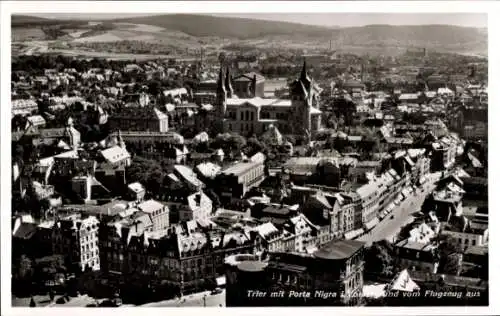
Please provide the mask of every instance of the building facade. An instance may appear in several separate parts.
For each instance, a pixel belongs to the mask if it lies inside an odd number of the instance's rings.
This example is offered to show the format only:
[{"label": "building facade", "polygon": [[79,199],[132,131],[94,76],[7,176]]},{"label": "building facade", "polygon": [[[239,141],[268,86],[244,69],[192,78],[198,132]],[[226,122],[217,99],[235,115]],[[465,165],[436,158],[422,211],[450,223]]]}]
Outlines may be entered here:
[{"label": "building facade", "polygon": [[120,112],[110,114],[108,121],[111,129],[113,130],[151,132],[155,132],[164,133],[168,132],[169,125],[168,116],[156,108],[147,106],[148,107],[127,107],[120,110]]},{"label": "building facade", "polygon": [[[314,306],[359,305],[362,294],[364,262],[363,255],[363,243],[356,241],[332,241],[312,254],[284,253],[271,253],[268,259],[263,261],[255,260],[248,260],[241,262],[226,263],[226,280],[227,284],[226,299],[226,306]],[[264,296],[258,295],[248,295],[256,291],[270,293]],[[276,293],[283,292],[283,295],[268,295],[272,292]]]},{"label": "building facade", "polygon": [[291,99],[263,99],[259,97],[247,98],[233,98],[233,89],[229,81],[224,80],[223,70],[220,71],[217,89],[217,100],[215,106],[215,119],[217,124],[214,127],[220,132],[235,132],[246,135],[261,134],[267,130],[271,124],[287,134],[309,135],[313,134],[321,128],[321,112],[319,109],[319,99],[320,89],[308,75],[305,61],[301,76],[290,85],[290,93]]},{"label": "building facade", "polygon": [[52,236],[53,253],[64,255],[69,261],[73,267],[77,267],[83,271],[90,269],[96,271],[100,270],[99,234],[99,221],[95,216],[90,216],[83,218],[75,214],[57,221],[53,227]]},{"label": "building facade", "polygon": [[241,199],[251,188],[259,185],[265,179],[265,171],[263,162],[257,161],[252,161],[248,162],[238,162],[222,170],[216,178],[217,189],[221,195],[222,200],[230,201],[233,199]]}]

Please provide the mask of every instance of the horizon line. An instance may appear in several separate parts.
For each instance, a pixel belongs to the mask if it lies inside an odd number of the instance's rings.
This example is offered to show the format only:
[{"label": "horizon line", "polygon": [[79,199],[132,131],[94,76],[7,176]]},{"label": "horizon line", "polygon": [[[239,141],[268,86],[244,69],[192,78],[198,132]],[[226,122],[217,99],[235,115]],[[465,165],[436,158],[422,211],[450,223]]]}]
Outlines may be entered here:
[{"label": "horizon line", "polygon": [[[81,20],[96,21],[103,20],[108,21],[131,18],[140,18],[160,16],[171,15],[193,15],[217,17],[223,18],[246,19],[273,22],[278,22],[296,24],[318,27],[337,29],[373,26],[452,26],[468,28],[487,29],[489,26],[468,25],[449,23],[396,23],[387,23],[389,22],[379,23],[356,24],[348,25],[326,24],[316,24],[306,23],[299,21],[294,21],[278,19],[263,18],[261,13],[236,13],[232,14],[226,13],[142,13],[118,13],[114,14],[106,13],[55,13],[51,14],[47,13],[14,13],[10,16],[26,16],[46,19],[49,20]],[[395,16],[412,14],[414,13],[363,13],[349,13],[359,15],[391,15]],[[334,13],[306,13],[302,15],[313,15],[346,14],[344,13]],[[275,15],[300,15],[295,13],[272,13]],[[447,13],[422,13],[434,15]],[[95,16],[82,16],[87,14]]]}]

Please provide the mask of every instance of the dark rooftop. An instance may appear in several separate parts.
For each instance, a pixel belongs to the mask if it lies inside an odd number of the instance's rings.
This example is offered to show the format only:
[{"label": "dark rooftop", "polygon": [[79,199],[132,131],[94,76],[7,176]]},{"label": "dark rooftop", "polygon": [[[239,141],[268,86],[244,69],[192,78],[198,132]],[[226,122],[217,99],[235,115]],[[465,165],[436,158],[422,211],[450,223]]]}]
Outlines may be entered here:
[{"label": "dark rooftop", "polygon": [[31,238],[36,233],[37,229],[37,225],[32,223],[22,223],[13,236],[15,238],[24,239],[26,240]]},{"label": "dark rooftop", "polygon": [[352,256],[366,244],[363,242],[352,240],[341,240],[339,241],[334,241],[330,242],[314,253],[314,257],[318,258],[332,260],[338,260],[350,258]]},{"label": "dark rooftop", "polygon": [[239,264],[238,263],[238,268],[240,271],[249,272],[256,272],[263,271],[264,269],[267,265],[267,263],[259,261],[244,261]]},{"label": "dark rooftop", "polygon": [[465,250],[465,254],[480,255],[488,255],[488,247],[482,246],[470,246]]}]

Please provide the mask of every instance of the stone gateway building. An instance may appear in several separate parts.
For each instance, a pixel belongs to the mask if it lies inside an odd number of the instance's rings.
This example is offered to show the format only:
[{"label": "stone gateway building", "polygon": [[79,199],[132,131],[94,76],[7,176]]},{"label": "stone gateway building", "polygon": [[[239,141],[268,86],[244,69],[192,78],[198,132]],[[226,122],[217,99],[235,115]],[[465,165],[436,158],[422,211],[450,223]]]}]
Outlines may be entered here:
[{"label": "stone gateway building", "polygon": [[336,240],[328,243],[312,254],[293,252],[271,252],[265,260],[259,260],[244,258],[233,258],[238,260],[226,260],[226,306],[231,307],[258,306],[358,306],[361,302],[363,283],[364,259],[364,243],[359,241],[345,240]]}]

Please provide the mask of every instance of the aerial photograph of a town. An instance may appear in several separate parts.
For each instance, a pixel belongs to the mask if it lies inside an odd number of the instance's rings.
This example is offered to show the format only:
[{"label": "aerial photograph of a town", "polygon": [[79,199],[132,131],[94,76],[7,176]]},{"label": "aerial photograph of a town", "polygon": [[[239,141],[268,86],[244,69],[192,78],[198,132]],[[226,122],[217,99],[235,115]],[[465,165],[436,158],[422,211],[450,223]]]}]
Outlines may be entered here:
[{"label": "aerial photograph of a town", "polygon": [[264,307],[281,306],[489,306],[488,135],[488,15],[481,13],[349,13],[257,13],[211,14],[199,14],[46,14],[11,14],[10,126],[11,146],[11,184],[11,303],[13,307]]}]

